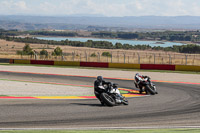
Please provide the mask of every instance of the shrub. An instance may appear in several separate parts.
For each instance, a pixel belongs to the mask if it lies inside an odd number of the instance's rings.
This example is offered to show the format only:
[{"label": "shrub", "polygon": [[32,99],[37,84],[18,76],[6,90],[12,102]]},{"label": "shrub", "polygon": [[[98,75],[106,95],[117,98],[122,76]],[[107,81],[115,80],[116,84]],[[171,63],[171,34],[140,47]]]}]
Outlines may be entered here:
[{"label": "shrub", "polygon": [[94,57],[96,57],[96,55],[97,54],[93,53],[89,56]]},{"label": "shrub", "polygon": [[19,54],[22,55],[34,55],[34,51],[33,53],[32,49],[29,44],[25,44],[25,46],[24,46],[22,51],[18,51],[16,52],[19,56]]},{"label": "shrub", "polygon": [[61,56],[62,54],[62,49],[60,47],[56,47],[56,49],[54,49],[54,51],[52,53],[53,56]]},{"label": "shrub", "polygon": [[48,56],[48,51],[44,49],[40,51],[40,55],[43,55]]},{"label": "shrub", "polygon": [[104,52],[103,51],[102,56],[111,57],[112,55],[108,52]]}]

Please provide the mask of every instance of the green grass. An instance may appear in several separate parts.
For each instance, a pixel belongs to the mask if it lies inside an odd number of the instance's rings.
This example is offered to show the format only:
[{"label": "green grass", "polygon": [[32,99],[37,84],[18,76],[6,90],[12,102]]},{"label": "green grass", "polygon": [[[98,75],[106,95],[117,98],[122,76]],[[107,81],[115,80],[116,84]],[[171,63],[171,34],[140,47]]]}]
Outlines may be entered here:
[{"label": "green grass", "polygon": [[130,129],[126,130],[121,130],[121,129],[119,130],[4,130],[0,131],[0,133],[95,133],[93,132],[98,133],[199,133],[200,131],[200,129],[138,129],[134,130]]},{"label": "green grass", "polygon": [[104,68],[92,67],[88,67],[72,66],[61,66],[47,65],[43,65],[27,64],[14,64],[4,63],[0,63],[0,65],[4,65],[15,66],[30,66],[45,67],[49,67],[64,68],[71,68],[84,69],[88,69],[103,70],[117,70],[126,71],[141,72],[155,72],[170,73],[175,73],[190,74],[200,74],[200,72],[190,71],[178,71],[162,70],[147,70],[135,69],[131,69],[115,68]]}]

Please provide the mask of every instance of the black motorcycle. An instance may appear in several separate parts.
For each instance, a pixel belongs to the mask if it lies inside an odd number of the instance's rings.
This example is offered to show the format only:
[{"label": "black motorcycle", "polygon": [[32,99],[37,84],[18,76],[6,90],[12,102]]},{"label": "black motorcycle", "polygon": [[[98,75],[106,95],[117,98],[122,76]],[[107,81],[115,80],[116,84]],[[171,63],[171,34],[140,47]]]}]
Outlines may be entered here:
[{"label": "black motorcycle", "polygon": [[101,95],[100,93],[100,97],[103,103],[108,106],[114,106],[122,104],[127,105],[128,105],[128,100],[124,97],[121,95],[119,91],[116,83],[108,82],[105,84],[104,85],[104,90],[103,88]]},{"label": "black motorcycle", "polygon": [[[148,94],[154,95],[159,93],[157,92],[155,84],[152,83],[150,77],[147,76],[146,75],[142,81],[140,81],[139,86],[140,90],[141,88],[144,93],[145,91],[147,95]],[[135,82],[135,84],[137,88],[137,84]]]}]

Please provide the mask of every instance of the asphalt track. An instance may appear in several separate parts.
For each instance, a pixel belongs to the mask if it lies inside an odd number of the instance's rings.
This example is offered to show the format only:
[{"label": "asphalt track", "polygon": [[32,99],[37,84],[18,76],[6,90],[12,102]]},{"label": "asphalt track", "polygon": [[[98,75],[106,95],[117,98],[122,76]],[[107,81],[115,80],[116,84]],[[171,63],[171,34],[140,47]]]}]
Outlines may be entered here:
[{"label": "asphalt track", "polygon": [[[88,127],[91,128],[98,127],[96,128],[105,127],[163,127],[184,126],[182,127],[191,126],[200,126],[200,84],[190,84],[170,83],[154,82],[158,89],[159,94],[154,96],[150,96],[134,98],[129,98],[129,105],[127,106],[106,107],[100,105],[98,100],[94,99],[61,100],[21,99],[0,99],[0,128],[84,128]],[[0,72],[0,77],[11,80],[20,80],[37,81],[74,84],[87,85],[92,85],[95,78],[91,77],[66,76],[33,74],[27,73],[18,73]],[[106,79],[106,80],[118,83],[120,87],[134,89],[132,81],[128,80],[110,79]]]}]

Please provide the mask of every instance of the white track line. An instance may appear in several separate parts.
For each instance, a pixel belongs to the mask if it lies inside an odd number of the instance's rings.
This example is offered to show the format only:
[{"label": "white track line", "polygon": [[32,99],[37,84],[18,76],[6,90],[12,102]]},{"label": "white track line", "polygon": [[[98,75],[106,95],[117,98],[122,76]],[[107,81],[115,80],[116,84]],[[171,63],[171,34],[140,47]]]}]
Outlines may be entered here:
[{"label": "white track line", "polygon": [[104,129],[108,130],[123,129],[181,129],[190,128],[197,129],[199,128],[200,130],[200,126],[153,126],[151,127],[85,127],[69,128],[0,128],[0,130],[99,130]]}]

